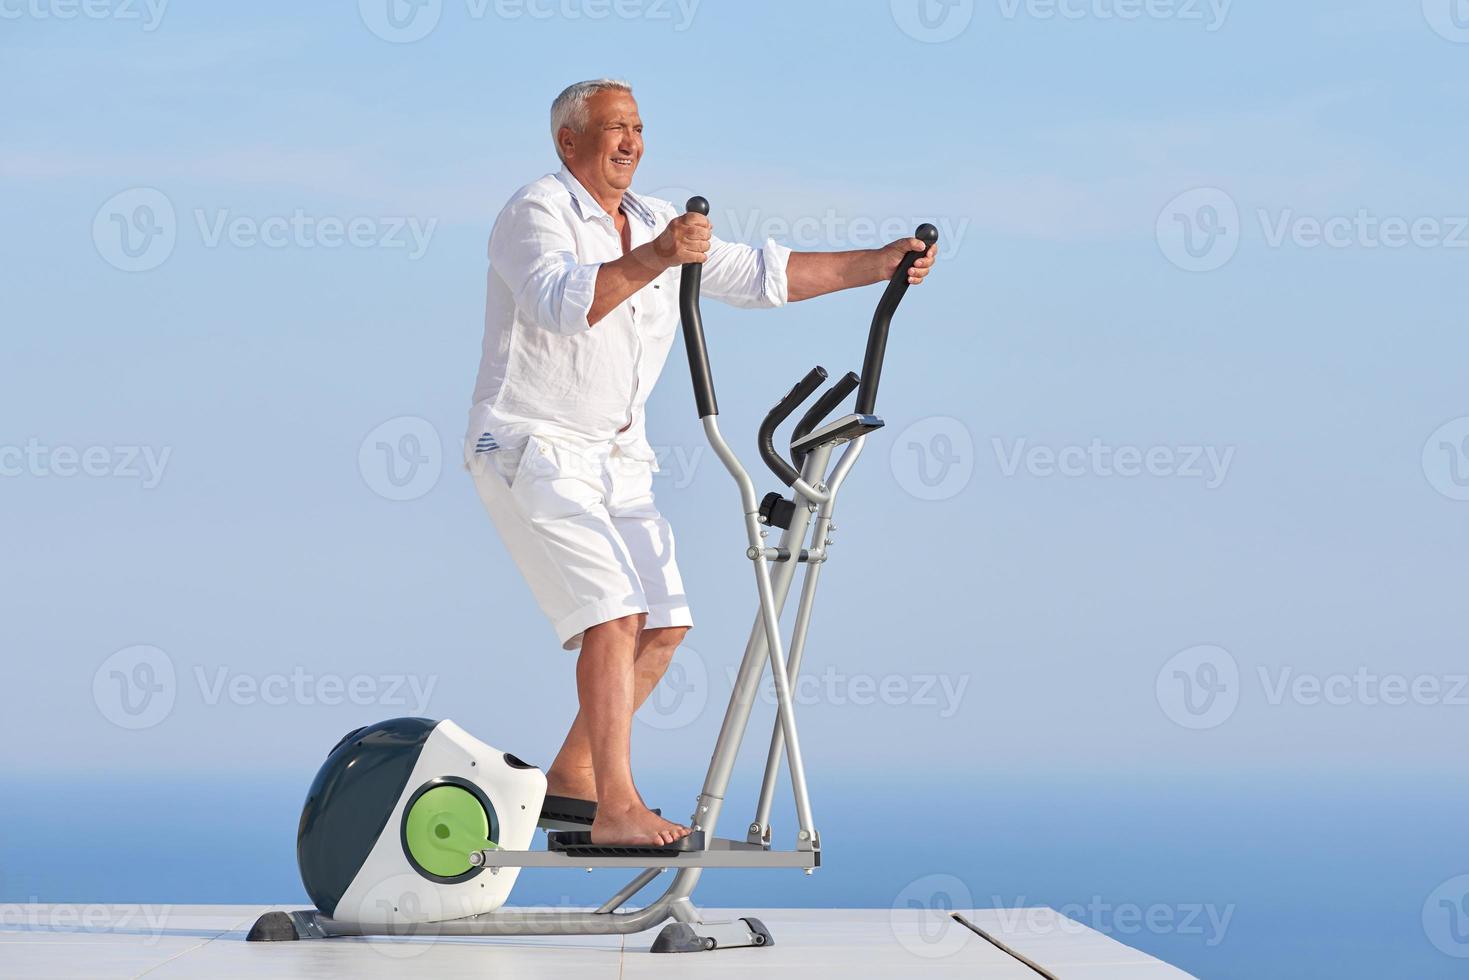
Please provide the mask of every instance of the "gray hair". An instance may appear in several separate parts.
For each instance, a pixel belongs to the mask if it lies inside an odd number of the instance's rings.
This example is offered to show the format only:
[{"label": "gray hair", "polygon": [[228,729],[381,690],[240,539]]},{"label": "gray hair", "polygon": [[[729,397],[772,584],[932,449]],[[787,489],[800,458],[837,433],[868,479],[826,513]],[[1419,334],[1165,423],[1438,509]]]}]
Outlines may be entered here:
[{"label": "gray hair", "polygon": [[632,91],[631,84],[620,79],[602,78],[574,83],[562,91],[553,102],[551,109],[551,131],[557,155],[565,162],[559,142],[559,131],[563,128],[570,128],[576,132],[582,131],[587,123],[587,101],[592,95],[605,90]]}]

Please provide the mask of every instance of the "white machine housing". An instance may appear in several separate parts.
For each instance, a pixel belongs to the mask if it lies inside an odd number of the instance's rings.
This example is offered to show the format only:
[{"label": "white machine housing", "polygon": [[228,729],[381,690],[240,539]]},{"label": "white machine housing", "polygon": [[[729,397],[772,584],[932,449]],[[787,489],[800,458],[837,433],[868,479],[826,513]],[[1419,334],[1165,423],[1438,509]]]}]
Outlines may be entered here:
[{"label": "white machine housing", "polygon": [[387,929],[466,917],[497,910],[504,904],[518,876],[519,868],[483,869],[463,882],[445,883],[427,878],[415,869],[404,854],[401,833],[404,810],[412,795],[425,784],[448,776],[464,780],[480,788],[495,808],[499,829],[498,846],[512,850],[527,850],[532,842],[546,792],[546,777],[538,767],[518,768],[507,763],[505,753],[475,738],[448,719],[439,722],[427,738],[408,780],[382,832],[338,904],[334,919]]}]

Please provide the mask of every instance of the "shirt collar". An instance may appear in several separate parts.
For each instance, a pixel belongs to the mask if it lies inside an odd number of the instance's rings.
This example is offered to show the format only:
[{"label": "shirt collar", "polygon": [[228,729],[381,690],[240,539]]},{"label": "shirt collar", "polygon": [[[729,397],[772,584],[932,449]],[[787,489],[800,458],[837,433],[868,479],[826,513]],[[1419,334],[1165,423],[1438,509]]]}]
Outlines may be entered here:
[{"label": "shirt collar", "polygon": [[[564,164],[556,176],[569,191],[583,221],[609,217],[602,206],[570,171]],[[625,213],[638,219],[650,227],[654,227],[657,220],[648,205],[629,189],[623,194],[622,209]]]}]

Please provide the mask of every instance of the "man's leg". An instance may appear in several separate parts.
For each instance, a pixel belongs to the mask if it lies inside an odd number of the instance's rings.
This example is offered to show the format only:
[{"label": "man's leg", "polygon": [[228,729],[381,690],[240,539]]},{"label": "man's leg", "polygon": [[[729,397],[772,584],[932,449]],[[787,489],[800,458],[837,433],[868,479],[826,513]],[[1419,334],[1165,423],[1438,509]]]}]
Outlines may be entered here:
[{"label": "man's leg", "polygon": [[632,718],[636,707],[638,642],[643,616],[626,616],[586,630],[576,668],[580,710],[572,731],[579,725],[588,744],[598,803],[597,815],[592,827],[592,840],[597,843],[666,844],[688,835],[689,829],[653,814],[643,803],[635,788],[630,767],[630,742]]},{"label": "man's leg", "polygon": [[[561,748],[547,773],[549,794],[591,800],[597,799],[591,744],[583,712],[579,710]],[[637,617],[640,627],[634,659],[634,714],[647,699],[666,671],[676,650],[688,631],[688,627],[640,628],[646,617]]]}]

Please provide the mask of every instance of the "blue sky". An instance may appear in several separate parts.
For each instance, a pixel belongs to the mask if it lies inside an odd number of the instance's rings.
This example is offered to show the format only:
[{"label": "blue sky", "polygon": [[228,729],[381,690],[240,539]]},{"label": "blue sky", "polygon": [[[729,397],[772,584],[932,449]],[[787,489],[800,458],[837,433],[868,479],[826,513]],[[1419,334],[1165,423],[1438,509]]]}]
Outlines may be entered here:
[{"label": "blue sky", "polygon": [[[571,673],[455,463],[479,349],[488,225],[509,193],[553,167],[546,110],[566,82],[610,73],[633,81],[648,129],[640,190],[709,196],[722,235],[826,249],[870,246],[928,219],[944,230],[940,268],[899,312],[879,407],[890,427],[873,438],[847,493],[809,655],[818,679],[802,715],[811,766],[846,777],[901,763],[917,778],[979,782],[991,774],[1270,774],[1344,788],[1387,771],[1435,781],[1463,759],[1463,549],[1469,522],[1469,433],[1463,293],[1469,244],[1461,107],[1469,90],[1469,12],[1441,3],[1159,1],[1131,20],[1115,0],[961,2],[915,29],[915,3],[637,3],[605,18],[595,0],[428,4],[432,30],[409,44],[384,39],[380,6],[295,4],[108,6],[69,20],[56,0],[26,0],[0,18],[0,75],[9,94],[1,136],[0,498],[5,728],[27,736],[8,769],[149,775],[226,769],[309,779],[315,751],[363,720],[412,711],[449,718],[531,759],[549,759],[573,704]],[[701,771],[753,607],[733,490],[701,439],[677,350],[650,405],[650,435],[666,459],[658,499],[675,526],[697,620],[672,691],[637,733],[637,762],[668,773]],[[839,373],[858,366],[875,289],[768,312],[705,310],[726,429],[752,466],[757,419],[812,363]],[[145,725],[123,707],[123,682],[168,689]],[[137,257],[121,250],[117,221],[168,230]]]},{"label": "blue sky", "polygon": [[[937,500],[914,497],[917,451],[876,439],[851,490],[847,564],[832,567],[822,629],[835,663],[882,677],[901,648],[965,693],[950,718],[896,708],[892,726],[831,715],[831,732],[870,739],[863,752],[903,755],[927,737],[999,743],[1006,764],[1425,765],[1460,723],[1450,707],[1270,704],[1282,678],[1369,669],[1442,677],[1463,658],[1450,610],[1463,579],[1453,546],[1467,512],[1424,472],[1429,435],[1465,412],[1460,374],[1461,133],[1448,123],[1469,48],[1440,36],[1419,12],[1319,3],[1209,11],[1125,22],[1084,4],[1080,20],[1044,18],[1045,5],[980,5],[958,37],[936,44],[909,37],[886,6],[699,7],[685,29],[676,8],[632,5],[629,19],[511,16],[448,3],[423,40],[388,43],[354,11],[166,7],[159,21],[24,18],[8,21],[4,71],[15,92],[0,153],[6,196],[6,444],[31,451],[2,485],[12,542],[6,593],[20,673],[10,717],[71,717],[71,732],[22,762],[43,769],[108,733],[109,766],[199,761],[225,735],[263,725],[283,740],[338,728],[348,709],[213,703],[198,669],[248,670],[251,677],[411,662],[440,679],[432,712],[473,718],[478,684],[524,684],[536,695],[498,709],[558,717],[566,672],[453,462],[477,352],[486,228],[507,193],[550,167],[545,105],[566,79],[610,72],[633,79],[649,126],[644,191],[710,196],[723,234],[817,249],[869,245],[924,218],[943,228],[945,262],[904,309],[883,399],[892,438],[954,436],[965,463]],[[696,432],[676,354],[652,405],[654,439],[666,453],[663,502],[682,533],[701,625],[689,644],[717,668],[747,612],[729,490]],[[727,427],[736,438],[809,363],[856,367],[871,291],[767,313],[710,312]],[[190,675],[166,723],[120,737],[85,696],[98,665],[115,650],[154,644]],[[1173,653],[1210,643],[1243,665],[1240,717],[1203,734],[1180,732],[1154,704],[1153,677]],[[438,441],[439,476],[387,501],[368,484],[366,436],[383,423]],[[156,192],[173,211],[172,244],[154,269],[122,272],[110,212]],[[1190,191],[1235,206],[1237,236],[1189,272],[1169,204]],[[73,476],[42,458],[53,447],[107,449],[106,477]],[[1428,246],[1374,247],[1374,226],[1427,220]],[[1310,221],[1349,221],[1344,247],[1310,245]],[[1109,466],[1118,453],[1163,453],[1128,477]],[[1127,753],[1079,736],[1100,730],[1128,743]]]}]

